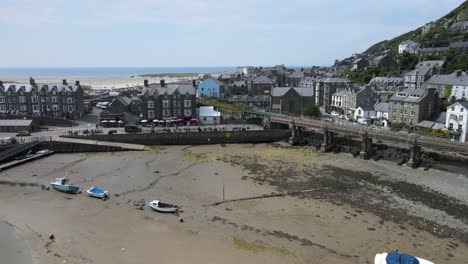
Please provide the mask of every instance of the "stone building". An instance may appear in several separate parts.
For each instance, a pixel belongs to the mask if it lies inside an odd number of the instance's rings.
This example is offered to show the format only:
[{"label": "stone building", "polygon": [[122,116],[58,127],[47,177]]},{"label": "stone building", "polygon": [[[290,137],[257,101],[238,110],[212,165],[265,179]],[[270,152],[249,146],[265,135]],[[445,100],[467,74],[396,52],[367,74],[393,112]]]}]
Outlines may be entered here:
[{"label": "stone building", "polygon": [[84,92],[78,80],[70,84],[65,80],[60,84],[38,84],[31,78],[29,84],[11,83],[4,83],[0,81],[0,113],[16,115],[42,115],[55,117],[78,118],[85,114],[84,97]]},{"label": "stone building", "polygon": [[142,118],[151,120],[152,119],[167,120],[177,118],[188,118],[196,116],[196,99],[195,88],[192,83],[166,84],[162,80],[160,84],[150,84],[142,89],[142,93],[137,96],[142,101]]},{"label": "stone building", "polygon": [[338,90],[346,88],[350,82],[347,78],[328,77],[324,77],[316,80],[315,91],[312,93],[315,98],[315,104],[325,109],[325,111],[329,112],[331,108],[332,95]]},{"label": "stone building", "polygon": [[298,115],[302,114],[303,108],[309,104],[314,103],[313,88],[285,87],[274,87],[272,93],[270,107],[270,111],[276,113],[294,115]]},{"label": "stone building", "polygon": [[399,123],[411,126],[415,125],[423,120],[427,119],[439,112],[439,97],[436,89],[407,89],[394,94],[389,100],[389,121],[393,123]]},{"label": "stone building", "polygon": [[227,86],[226,97],[228,97],[228,98],[233,95],[246,95],[249,93],[248,88],[247,81],[243,80],[239,81],[234,81],[230,82]]},{"label": "stone building", "polygon": [[252,96],[255,96],[260,95],[258,96],[270,95],[274,84],[273,80],[269,78],[266,76],[262,75],[257,77],[251,81],[250,86],[250,90],[249,94]]},{"label": "stone building", "polygon": [[[442,98],[448,97],[448,100],[453,97],[458,100],[463,99],[468,100],[468,75],[461,71],[456,71],[451,74],[445,75],[434,75],[422,85],[426,89],[431,88],[435,88],[438,92]],[[450,91],[448,90],[446,91],[447,88],[451,89]]]},{"label": "stone building", "polygon": [[331,109],[339,113],[350,116],[354,115],[355,110],[359,107],[366,107],[373,106],[378,100],[378,94],[373,90],[371,86],[357,87],[352,87],[352,86],[344,89],[333,94],[331,104]]}]

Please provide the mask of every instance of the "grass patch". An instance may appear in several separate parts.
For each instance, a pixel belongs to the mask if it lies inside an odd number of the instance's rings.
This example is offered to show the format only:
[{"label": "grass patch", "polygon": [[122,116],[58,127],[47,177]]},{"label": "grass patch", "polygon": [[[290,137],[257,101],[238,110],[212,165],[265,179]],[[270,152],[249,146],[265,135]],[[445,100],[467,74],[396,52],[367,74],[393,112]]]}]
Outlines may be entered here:
[{"label": "grass patch", "polygon": [[264,252],[270,252],[283,256],[293,256],[295,255],[291,252],[283,248],[276,247],[270,246],[265,245],[263,242],[259,241],[255,241],[250,243],[246,241],[233,237],[233,242],[236,248],[248,251],[256,254]]}]

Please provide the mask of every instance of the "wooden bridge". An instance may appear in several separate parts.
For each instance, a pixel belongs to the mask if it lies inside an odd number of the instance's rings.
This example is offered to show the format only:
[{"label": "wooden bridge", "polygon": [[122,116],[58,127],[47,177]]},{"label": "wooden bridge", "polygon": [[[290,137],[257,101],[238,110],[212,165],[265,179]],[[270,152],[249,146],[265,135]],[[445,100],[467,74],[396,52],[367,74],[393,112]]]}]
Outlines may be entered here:
[{"label": "wooden bridge", "polygon": [[451,152],[464,155],[468,155],[468,144],[463,142],[453,141],[446,139],[434,137],[430,137],[419,135],[388,131],[389,130],[372,129],[371,127],[360,125],[354,123],[344,124],[336,123],[332,121],[326,121],[322,119],[317,119],[301,117],[296,117],[280,115],[269,115],[269,119],[271,123],[276,123],[289,125],[304,128],[321,132],[327,137],[329,135],[333,136],[334,135],[329,133],[337,133],[345,135],[361,136],[367,138],[384,140],[401,143],[405,143],[410,146],[417,146],[424,148],[438,151]]}]

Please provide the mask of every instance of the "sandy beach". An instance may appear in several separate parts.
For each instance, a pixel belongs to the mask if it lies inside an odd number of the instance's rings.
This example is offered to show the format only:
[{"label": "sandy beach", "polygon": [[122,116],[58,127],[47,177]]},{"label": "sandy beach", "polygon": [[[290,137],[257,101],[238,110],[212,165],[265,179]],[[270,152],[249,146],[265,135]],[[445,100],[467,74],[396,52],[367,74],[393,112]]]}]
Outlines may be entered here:
[{"label": "sandy beach", "polygon": [[[58,154],[17,167],[0,173],[0,220],[14,227],[15,234],[27,243],[34,263],[219,263],[373,263],[374,254],[396,249],[428,259],[436,263],[464,263],[468,257],[468,218],[464,209],[468,208],[467,176],[433,170],[427,171],[415,170],[384,161],[363,161],[344,154],[325,154],[302,148],[284,148],[267,144],[181,146],[153,147],[150,151],[138,152]],[[105,201],[88,197],[83,194],[70,195],[51,190],[42,190],[40,184],[48,185],[50,181],[67,174],[73,183],[85,189],[95,185],[110,190],[111,198]],[[146,207],[144,211],[136,209],[133,203],[158,199],[183,206],[182,224],[177,216],[157,213]],[[213,204],[226,200],[284,193],[292,191],[306,191],[301,194]],[[48,238],[49,234],[55,234],[55,241]]]},{"label": "sandy beach", "polygon": [[[126,88],[135,86],[139,86],[143,85],[145,79],[152,83],[159,83],[161,79],[164,79],[166,83],[185,82],[190,82],[194,79],[198,79],[198,75],[195,75],[191,77],[166,77],[168,76],[158,77],[124,76],[108,77],[74,77],[66,78],[69,83],[73,83],[77,80],[80,81],[80,85],[89,86],[95,89],[111,89]],[[64,78],[58,77],[37,78],[33,77],[37,83],[62,83]],[[2,79],[5,83],[10,82],[25,83],[29,83],[29,77],[27,78],[6,78]]]}]

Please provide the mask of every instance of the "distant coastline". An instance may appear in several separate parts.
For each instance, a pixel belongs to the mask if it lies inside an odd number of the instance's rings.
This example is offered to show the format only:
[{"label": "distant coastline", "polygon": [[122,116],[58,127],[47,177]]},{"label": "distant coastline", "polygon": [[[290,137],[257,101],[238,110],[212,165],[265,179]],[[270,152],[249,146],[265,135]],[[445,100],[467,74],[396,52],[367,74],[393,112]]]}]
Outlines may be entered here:
[{"label": "distant coastline", "polygon": [[[192,76],[197,74],[219,72],[231,72],[235,70],[235,67],[94,67],[84,68],[76,67],[54,68],[0,68],[0,80],[5,79],[13,79],[34,77],[35,78],[68,78],[77,79],[85,77],[130,77],[135,76],[162,77],[166,76],[171,77],[176,74],[181,75],[187,75]],[[187,77],[185,76],[173,76],[176,77]]]}]

